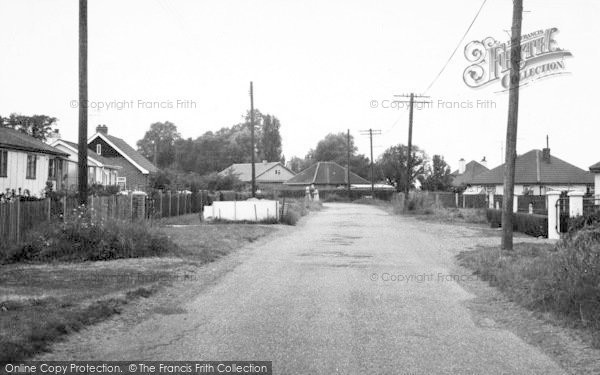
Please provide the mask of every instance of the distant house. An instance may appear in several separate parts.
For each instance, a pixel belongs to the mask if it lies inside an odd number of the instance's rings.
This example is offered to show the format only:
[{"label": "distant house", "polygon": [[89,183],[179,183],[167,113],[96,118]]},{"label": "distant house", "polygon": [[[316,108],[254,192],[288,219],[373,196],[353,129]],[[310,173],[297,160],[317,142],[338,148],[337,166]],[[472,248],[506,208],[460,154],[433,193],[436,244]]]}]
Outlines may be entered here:
[{"label": "distant house", "polygon": [[117,182],[123,189],[138,190],[146,190],[149,184],[150,175],[158,172],[157,168],[141,154],[130,146],[122,139],[108,134],[108,127],[105,125],[99,125],[96,129],[96,133],[88,139],[88,148],[100,156],[104,158],[108,165],[117,166],[121,167],[118,173]]},{"label": "distant house", "polygon": [[[318,189],[329,190],[348,185],[347,169],[334,162],[317,162],[290,179],[283,184],[290,188],[299,188],[303,189],[308,186],[314,185]],[[371,182],[350,171],[350,181],[351,185],[367,185],[370,187]]]},{"label": "distant house", "polygon": [[26,190],[30,195],[41,197],[46,187],[46,183],[50,180],[55,190],[61,189],[64,183],[63,178],[64,162],[68,156],[68,154],[24,133],[11,129],[0,127],[0,194],[14,189],[16,193],[26,194]]},{"label": "distant house", "polygon": [[[96,184],[106,186],[112,186],[117,184],[118,171],[121,167],[112,164],[110,159],[97,155],[93,150],[88,150],[87,154],[88,166],[88,184]],[[51,142],[51,146],[70,154],[66,163],[65,173],[66,175],[65,188],[73,190],[77,188],[78,182],[78,144],[61,139]]]},{"label": "distant house", "polygon": [[[547,191],[578,191],[587,192],[593,186],[594,178],[591,173],[577,167],[551,155],[549,147],[542,150],[535,149],[517,157],[515,172],[515,195],[545,195]],[[484,186],[488,192],[492,191],[496,194],[503,195],[504,170],[505,166],[501,165],[487,172],[480,174],[472,179],[473,184]]]},{"label": "distant house", "polygon": [[459,188],[466,187],[464,194],[485,194],[485,190],[482,185],[478,185],[473,183],[475,177],[483,173],[488,171],[486,158],[484,157],[481,162],[473,160],[465,164],[465,159],[459,159],[459,169],[453,172],[451,175],[453,177],[452,184],[455,188]]},{"label": "distant house", "polygon": [[[295,176],[295,173],[280,162],[270,162],[265,161],[261,162],[255,163],[255,177],[258,188],[263,189],[274,188],[282,185],[286,181]],[[239,163],[237,164],[233,164],[219,173],[219,175],[224,176],[231,174],[235,175],[241,181],[245,183],[251,183],[252,177],[252,163]]]}]

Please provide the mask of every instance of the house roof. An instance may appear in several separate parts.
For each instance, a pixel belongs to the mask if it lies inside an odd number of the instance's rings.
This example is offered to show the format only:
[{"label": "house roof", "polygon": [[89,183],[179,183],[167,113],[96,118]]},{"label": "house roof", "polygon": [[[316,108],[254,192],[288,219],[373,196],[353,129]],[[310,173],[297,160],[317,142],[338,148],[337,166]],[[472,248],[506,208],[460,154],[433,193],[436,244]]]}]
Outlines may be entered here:
[{"label": "house roof", "polygon": [[[218,173],[223,176],[229,173],[236,175],[242,182],[247,182],[251,181],[252,177],[252,163],[235,163],[224,170]],[[276,166],[280,166],[288,171],[293,174],[296,174],[279,162],[256,162],[255,165],[255,177],[258,178],[265,173]]]},{"label": "house roof", "polygon": [[[550,155],[550,162],[545,161],[541,150],[535,149],[517,157],[515,169],[515,184],[562,184],[566,185],[575,184],[592,184],[594,179],[591,173],[566,162],[554,156]],[[503,183],[504,179],[504,164],[474,177],[472,183],[483,185],[498,185]]]},{"label": "house roof", "polygon": [[[104,166],[109,167],[113,167],[122,168],[116,164],[110,159],[97,154],[92,150],[88,148],[87,153],[88,159],[91,159]],[[78,152],[78,144],[73,142],[68,141],[61,139],[57,139],[53,144],[63,143],[65,146],[74,150],[74,152]]]},{"label": "house roof", "polygon": [[123,140],[120,138],[110,135],[98,132],[88,139],[88,144],[98,137],[102,138],[126,159],[143,173],[153,173],[158,172],[158,168],[156,167],[147,159]]},{"label": "house roof", "polygon": [[[284,183],[287,185],[309,185],[313,184],[318,185],[334,185],[347,184],[346,168],[345,168],[334,162],[318,162],[305,169],[292,178]],[[369,184],[370,182],[356,174],[350,171],[350,184]]]},{"label": "house roof", "polygon": [[595,164],[590,167],[589,168],[591,172],[600,172],[600,162],[599,162]]},{"label": "house roof", "polygon": [[466,164],[464,173],[460,174],[458,170],[452,173],[453,177],[452,185],[457,187],[459,186],[472,184],[474,177],[482,173],[489,171],[487,167],[476,161],[472,159],[472,161]]},{"label": "house roof", "polygon": [[69,155],[45,143],[38,139],[16,130],[8,128],[0,127],[0,148],[4,148],[31,152],[35,152],[65,157]]}]

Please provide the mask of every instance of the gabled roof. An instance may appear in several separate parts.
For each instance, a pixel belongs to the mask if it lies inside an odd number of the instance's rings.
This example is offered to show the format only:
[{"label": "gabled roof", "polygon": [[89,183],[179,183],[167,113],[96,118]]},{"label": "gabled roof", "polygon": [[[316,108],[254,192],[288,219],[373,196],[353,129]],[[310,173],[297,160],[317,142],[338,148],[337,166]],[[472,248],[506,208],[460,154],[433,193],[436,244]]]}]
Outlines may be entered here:
[{"label": "gabled roof", "polygon": [[88,139],[88,144],[92,142],[95,139],[99,137],[109,144],[112,147],[139,170],[145,174],[158,172],[158,168],[156,167],[142,155],[123,140],[114,136],[98,132]]},{"label": "gabled roof", "polygon": [[596,172],[596,173],[600,172],[600,162],[597,163],[593,165],[589,168],[591,172]]},{"label": "gabled roof", "polygon": [[489,171],[487,167],[476,161],[472,159],[472,161],[466,164],[464,173],[460,174],[458,170],[452,173],[454,177],[452,183],[453,186],[471,185],[474,177],[482,173]]},{"label": "gabled roof", "polygon": [[[121,168],[121,167],[112,162],[109,158],[104,157],[97,154],[92,150],[88,149],[87,152],[87,157],[98,165],[103,166],[115,168]],[[78,153],[78,144],[73,142],[68,141],[61,139],[57,139],[59,140],[54,141],[51,145],[55,146],[59,144],[63,144],[67,148],[71,149],[74,153]]]},{"label": "gabled roof", "polygon": [[[592,184],[594,179],[591,173],[566,162],[554,156],[550,156],[550,162],[543,160],[543,151],[535,149],[517,157],[515,171],[515,184],[562,184],[566,185],[575,184]],[[504,179],[504,164],[486,172],[482,173],[474,178],[472,183],[482,185],[498,185],[503,183]]]},{"label": "gabled roof", "polygon": [[[292,178],[284,183],[287,185],[309,185],[313,184],[318,185],[339,185],[348,183],[346,170],[347,169],[334,162],[318,162],[302,171]],[[370,184],[370,182],[356,174],[350,171],[350,184]]]},{"label": "gabled roof", "polygon": [[[251,173],[252,167],[252,163],[237,163],[233,164],[219,173],[219,175],[224,176],[231,173],[237,176],[241,182],[247,182],[251,181],[252,177]],[[255,177],[258,178],[263,174],[275,167],[279,166],[285,169],[294,175],[295,173],[288,168],[280,162],[255,162]]]},{"label": "gabled roof", "polygon": [[48,145],[40,140],[19,131],[10,128],[0,127],[0,148],[11,149],[29,152],[35,152],[59,156],[67,157],[68,154]]}]

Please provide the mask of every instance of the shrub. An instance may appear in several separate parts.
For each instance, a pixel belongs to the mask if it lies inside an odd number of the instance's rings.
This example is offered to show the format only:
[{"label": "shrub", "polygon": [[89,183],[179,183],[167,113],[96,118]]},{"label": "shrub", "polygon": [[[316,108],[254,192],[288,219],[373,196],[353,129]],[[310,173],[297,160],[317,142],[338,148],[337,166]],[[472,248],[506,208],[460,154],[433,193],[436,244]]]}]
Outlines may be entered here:
[{"label": "shrub", "polygon": [[144,222],[134,222],[112,219],[94,218],[91,212],[79,207],[74,215],[67,218],[65,222],[42,226],[29,232],[21,243],[14,245],[8,249],[5,255],[5,262],[57,260],[66,261],[89,261],[162,255],[175,249],[176,245],[167,237],[152,229]]},{"label": "shrub", "polygon": [[[547,216],[541,215],[522,213],[513,213],[513,230],[536,237],[548,237],[548,231]],[[492,228],[500,228],[502,221],[502,211],[494,209],[486,209],[486,218]]]}]

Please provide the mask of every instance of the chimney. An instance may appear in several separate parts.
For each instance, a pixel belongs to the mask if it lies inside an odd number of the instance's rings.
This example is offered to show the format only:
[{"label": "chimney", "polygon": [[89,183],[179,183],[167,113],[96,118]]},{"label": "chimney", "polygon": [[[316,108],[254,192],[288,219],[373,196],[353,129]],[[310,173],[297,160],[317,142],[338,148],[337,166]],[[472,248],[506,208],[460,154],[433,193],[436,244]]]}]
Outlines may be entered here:
[{"label": "chimney", "polygon": [[466,167],[465,163],[465,159],[463,158],[462,157],[459,161],[459,174],[461,174],[465,173]]},{"label": "chimney", "polygon": [[486,157],[484,156],[482,160],[481,159],[480,164],[487,168],[488,167]]},{"label": "chimney", "polygon": [[51,143],[60,139],[61,139],[61,135],[59,131],[59,129],[54,129],[47,137],[46,143],[50,144]]},{"label": "chimney", "polygon": [[101,133],[105,135],[108,135],[108,127],[105,125],[98,125],[96,128],[96,132]]},{"label": "chimney", "polygon": [[551,161],[551,157],[549,145],[549,139],[548,134],[546,138],[547,142],[547,147],[542,150],[542,158],[546,163],[550,163]]}]

